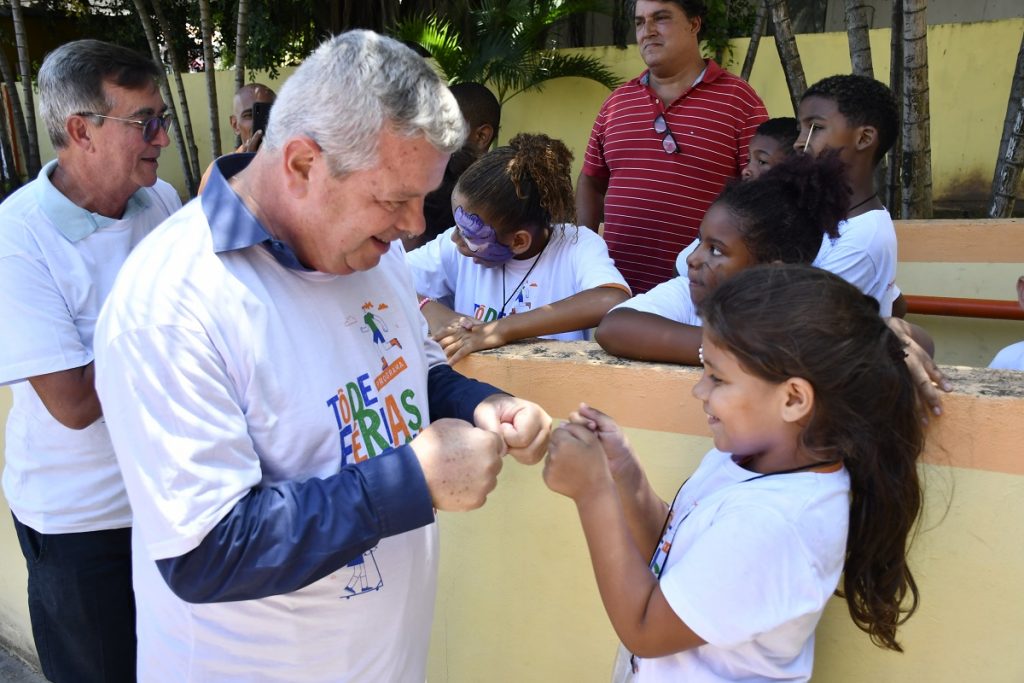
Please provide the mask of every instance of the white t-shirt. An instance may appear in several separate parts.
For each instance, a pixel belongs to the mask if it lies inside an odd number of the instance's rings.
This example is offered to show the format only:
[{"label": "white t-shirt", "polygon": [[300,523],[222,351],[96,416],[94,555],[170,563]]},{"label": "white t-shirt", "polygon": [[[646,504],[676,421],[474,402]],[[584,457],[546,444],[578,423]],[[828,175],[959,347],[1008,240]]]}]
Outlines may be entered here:
[{"label": "white t-shirt", "polygon": [[678,494],[654,564],[664,565],[659,584],[671,608],[707,644],[667,657],[639,660],[639,682],[684,681],[695,683],[726,681],[809,680],[813,663],[814,631],[827,601],[837,587],[844,560],[849,517],[849,476],[844,468],[832,473],[800,472],[762,477],[737,465],[730,454],[712,449]]},{"label": "white t-shirt", "polygon": [[48,179],[58,162],[50,161],[35,180],[8,197],[0,207],[0,313],[7,324],[0,350],[0,384],[12,384],[13,404],[7,420],[3,488],[11,509],[21,522],[41,533],[56,534],[123,528],[131,525],[131,512],[103,418],[81,430],[66,428],[49,413],[27,378],[84,366],[93,361],[93,332],[97,316],[128,253],[159,223],[181,206],[174,188],[159,179],[154,187],[140,189],[130,199],[122,219],[113,219],[88,212],[61,194]]},{"label": "white t-shirt", "polygon": [[[245,601],[190,605],[173,595],[153,561],[191,552],[253,486],[333,475],[343,466],[408,442],[428,424],[427,367],[444,362],[442,350],[429,339],[400,247],[393,247],[372,270],[341,276],[286,269],[261,245],[216,254],[200,200],[194,200],[163,225],[127,261],[98,324],[96,338],[98,383],[135,516],[133,546],[138,615],[140,681],[388,681],[423,680],[435,594],[438,550],[436,524],[386,538],[357,561],[293,593]],[[132,378],[129,386],[108,378]]]},{"label": "white t-shirt", "polygon": [[991,369],[1014,370],[1019,370],[1024,371],[1024,341],[1007,346],[1001,350],[994,358],[988,367]]},{"label": "white t-shirt", "polygon": [[627,308],[660,316],[676,322],[701,327],[702,323],[692,299],[687,276],[683,274],[660,284],[649,290],[615,306],[612,310]]},{"label": "white t-shirt", "polygon": [[[567,224],[554,227],[551,239],[540,255],[529,259],[508,261],[503,267],[484,267],[461,255],[451,239],[454,226],[427,244],[406,255],[418,293],[434,298],[453,297],[455,311],[484,322],[498,319],[503,307],[506,315],[524,312],[559,301],[586,290],[602,286],[615,286],[629,293],[629,287],[609,256],[604,240],[591,230]],[[581,330],[545,336],[550,339],[570,341],[587,339],[587,330]]]},{"label": "white t-shirt", "polygon": [[894,225],[888,212],[884,209],[869,211],[839,223],[839,237],[834,240],[825,235],[821,249],[812,264],[838,275],[878,301],[880,306],[880,316],[887,317],[892,314],[892,305],[898,293],[895,287],[895,278],[897,263],[897,241]]}]

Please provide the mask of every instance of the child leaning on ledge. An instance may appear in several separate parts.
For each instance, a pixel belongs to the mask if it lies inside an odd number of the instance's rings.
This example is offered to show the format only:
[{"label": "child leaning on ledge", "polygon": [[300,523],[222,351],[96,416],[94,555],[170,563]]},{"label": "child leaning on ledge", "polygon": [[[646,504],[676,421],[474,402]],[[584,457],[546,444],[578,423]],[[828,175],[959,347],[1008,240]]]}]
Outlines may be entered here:
[{"label": "child leaning on ledge", "polygon": [[[1024,371],[1024,340],[1006,347],[997,354],[988,367],[994,369],[1013,370]],[[1017,281],[1018,302],[1021,308],[1024,309],[1024,274]]]},{"label": "child leaning on ledge", "polygon": [[[417,292],[422,296],[421,308],[433,336],[444,349],[451,364],[474,351],[498,347],[515,340],[538,337],[572,341],[587,339],[586,329],[595,327],[609,309],[628,298],[630,290],[609,256],[604,240],[593,232],[573,225],[575,203],[570,173],[572,155],[562,142],[543,135],[519,134],[507,145],[485,155],[462,174],[451,197],[456,225],[406,256]],[[435,300],[447,298],[454,301],[452,309]]]}]

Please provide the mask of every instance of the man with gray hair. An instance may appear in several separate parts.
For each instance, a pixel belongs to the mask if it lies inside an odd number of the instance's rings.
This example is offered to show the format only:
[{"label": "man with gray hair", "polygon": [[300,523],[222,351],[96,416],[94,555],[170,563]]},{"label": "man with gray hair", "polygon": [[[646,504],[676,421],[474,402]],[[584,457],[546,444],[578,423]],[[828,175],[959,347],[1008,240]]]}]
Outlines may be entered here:
[{"label": "man with gray hair", "polygon": [[455,373],[427,332],[397,238],[424,230],[423,197],[440,183],[449,154],[462,145],[466,127],[453,96],[425,62],[402,44],[368,31],[352,31],[326,41],[285,83],[273,107],[264,143],[257,153],[219,158],[204,193],[152,234],[128,259],[96,327],[98,387],[135,516],[135,584],[139,599],[139,678],[148,681],[424,681],[438,565],[436,511],[479,508],[494,485],[504,453],[534,464],[545,450],[551,420],[541,408]]},{"label": "man with gray hair", "polygon": [[0,315],[8,324],[0,350],[0,383],[13,385],[14,405],[8,417],[3,485],[28,569],[28,601],[34,638],[43,672],[52,681],[123,681],[135,678],[135,611],[131,580],[130,507],[94,386],[93,339],[95,322],[121,264],[140,240],[181,205],[175,190],[157,178],[158,156],[168,143],[166,107],[156,86],[160,71],[152,61],[126,48],[93,40],[80,40],[61,46],[46,57],[39,73],[39,107],[58,158],[44,166],[37,178],[0,204]]}]

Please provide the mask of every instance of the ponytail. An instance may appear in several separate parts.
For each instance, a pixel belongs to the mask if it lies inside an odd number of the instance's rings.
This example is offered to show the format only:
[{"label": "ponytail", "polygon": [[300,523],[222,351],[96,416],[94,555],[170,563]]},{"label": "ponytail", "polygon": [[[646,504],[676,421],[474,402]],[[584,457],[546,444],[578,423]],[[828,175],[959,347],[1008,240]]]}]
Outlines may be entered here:
[{"label": "ponytail", "polygon": [[833,274],[807,265],[760,265],[737,274],[719,286],[704,303],[700,311],[709,335],[736,356],[746,371],[776,384],[794,376],[806,379],[814,388],[814,409],[801,435],[802,446],[823,460],[842,459],[851,479],[851,508],[842,591],[854,621],[878,646],[902,652],[896,637],[897,628],[916,610],[920,596],[905,556],[909,537],[921,510],[922,498],[916,463],[924,445],[923,415],[900,341],[878,315],[878,303]]}]

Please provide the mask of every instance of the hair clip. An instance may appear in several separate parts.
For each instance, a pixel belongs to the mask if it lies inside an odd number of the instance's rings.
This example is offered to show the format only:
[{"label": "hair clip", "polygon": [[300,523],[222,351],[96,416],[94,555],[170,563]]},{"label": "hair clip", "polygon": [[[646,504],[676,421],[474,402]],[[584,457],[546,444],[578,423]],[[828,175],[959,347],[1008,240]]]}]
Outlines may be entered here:
[{"label": "hair clip", "polygon": [[701,345],[698,349],[698,355],[699,361],[701,365],[704,365],[703,346]]}]

